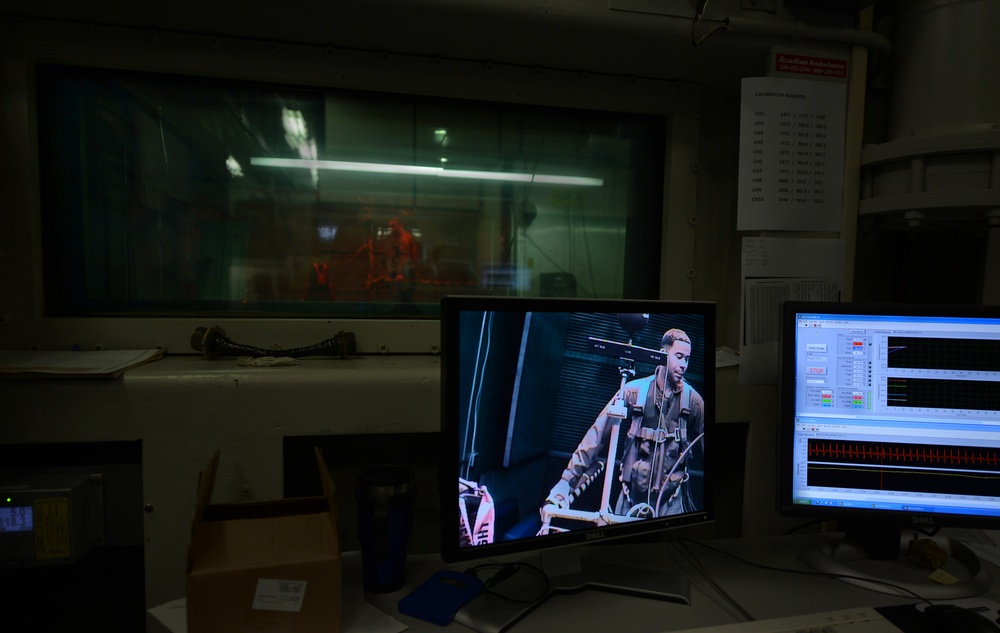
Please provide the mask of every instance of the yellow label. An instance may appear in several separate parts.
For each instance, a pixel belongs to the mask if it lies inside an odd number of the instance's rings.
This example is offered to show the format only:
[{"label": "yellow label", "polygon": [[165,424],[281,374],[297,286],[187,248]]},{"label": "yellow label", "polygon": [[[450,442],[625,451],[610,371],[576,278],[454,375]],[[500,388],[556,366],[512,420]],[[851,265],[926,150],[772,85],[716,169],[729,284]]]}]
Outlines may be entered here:
[{"label": "yellow label", "polygon": [[928,576],[928,580],[941,584],[953,584],[959,580],[942,569],[938,569]]},{"label": "yellow label", "polygon": [[49,560],[59,558],[66,558],[70,557],[69,510],[68,498],[64,497],[37,500],[33,503],[35,543],[36,560]]}]

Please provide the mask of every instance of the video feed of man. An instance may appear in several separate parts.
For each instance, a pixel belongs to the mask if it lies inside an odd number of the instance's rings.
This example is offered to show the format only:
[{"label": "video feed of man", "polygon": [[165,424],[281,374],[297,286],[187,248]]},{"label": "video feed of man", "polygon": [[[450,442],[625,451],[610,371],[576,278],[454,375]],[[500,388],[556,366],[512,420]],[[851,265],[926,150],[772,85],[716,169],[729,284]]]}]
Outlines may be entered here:
[{"label": "video feed of man", "polygon": [[704,511],[705,401],[703,397],[707,352],[704,348],[704,317],[693,314],[622,314],[539,312],[465,312],[460,319],[459,529],[462,548]]}]

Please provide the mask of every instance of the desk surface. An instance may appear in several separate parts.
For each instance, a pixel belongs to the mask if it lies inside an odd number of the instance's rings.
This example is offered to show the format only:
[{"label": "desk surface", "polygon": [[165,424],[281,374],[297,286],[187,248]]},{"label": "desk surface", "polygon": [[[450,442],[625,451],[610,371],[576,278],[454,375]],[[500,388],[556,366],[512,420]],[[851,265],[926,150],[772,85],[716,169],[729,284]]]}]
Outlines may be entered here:
[{"label": "desk surface", "polygon": [[[881,606],[911,604],[918,599],[876,592],[812,573],[796,556],[804,549],[822,544],[839,534],[708,541],[704,543],[721,551],[714,551],[689,542],[661,542],[639,545],[606,545],[588,550],[588,555],[598,556],[602,560],[621,560],[640,567],[675,570],[687,575],[691,583],[691,605],[596,590],[554,595],[537,607],[511,629],[512,633],[579,629],[652,633],[737,622],[748,618],[723,597],[725,592],[754,619],[764,619],[861,606]],[[471,565],[446,565],[436,556],[412,556],[409,563],[407,585],[399,591],[387,594],[365,593],[367,601],[415,632],[451,630],[469,632],[468,628],[456,623],[443,627],[398,613],[396,606],[400,599],[435,572],[447,568],[462,570]],[[970,606],[971,602],[993,606],[1000,600],[999,581],[990,591],[967,604],[963,601],[951,601]],[[749,565],[727,554],[758,564],[793,571],[778,571]],[[345,567],[345,574],[357,573],[357,559]],[[996,568],[986,563],[994,578],[998,577]],[[909,575],[915,568],[904,570]]]}]

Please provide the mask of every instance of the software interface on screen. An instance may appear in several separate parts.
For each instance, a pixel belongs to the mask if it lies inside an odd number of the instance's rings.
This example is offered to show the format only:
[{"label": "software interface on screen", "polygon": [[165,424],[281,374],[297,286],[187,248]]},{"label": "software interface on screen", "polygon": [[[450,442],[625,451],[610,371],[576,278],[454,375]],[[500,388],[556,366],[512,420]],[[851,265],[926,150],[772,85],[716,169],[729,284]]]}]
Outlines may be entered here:
[{"label": "software interface on screen", "polygon": [[914,513],[942,513],[983,517],[1000,515],[1000,498],[997,483],[1000,478],[1000,319],[799,312],[794,319],[795,424],[793,440],[792,503],[857,510],[869,509]]}]

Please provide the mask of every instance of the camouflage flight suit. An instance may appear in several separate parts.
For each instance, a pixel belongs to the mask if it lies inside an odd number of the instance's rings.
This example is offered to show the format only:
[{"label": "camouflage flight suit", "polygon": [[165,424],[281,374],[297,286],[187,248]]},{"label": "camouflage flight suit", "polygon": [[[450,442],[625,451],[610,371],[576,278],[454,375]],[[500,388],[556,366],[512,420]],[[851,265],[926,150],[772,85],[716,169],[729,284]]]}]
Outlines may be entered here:
[{"label": "camouflage flight suit", "polygon": [[[615,514],[640,513],[644,516],[664,516],[700,510],[691,494],[686,464],[690,459],[691,450],[681,456],[704,431],[704,400],[693,387],[683,381],[674,392],[658,395],[654,374],[625,383],[624,393],[631,419],[622,421],[620,433],[628,433],[621,461],[622,490],[614,509]],[[582,477],[598,460],[605,461],[608,451],[607,447],[612,426],[609,422],[608,410],[616,400],[612,399],[599,415],[574,452],[562,476],[575,489]],[[696,450],[703,452],[703,440]]]}]

